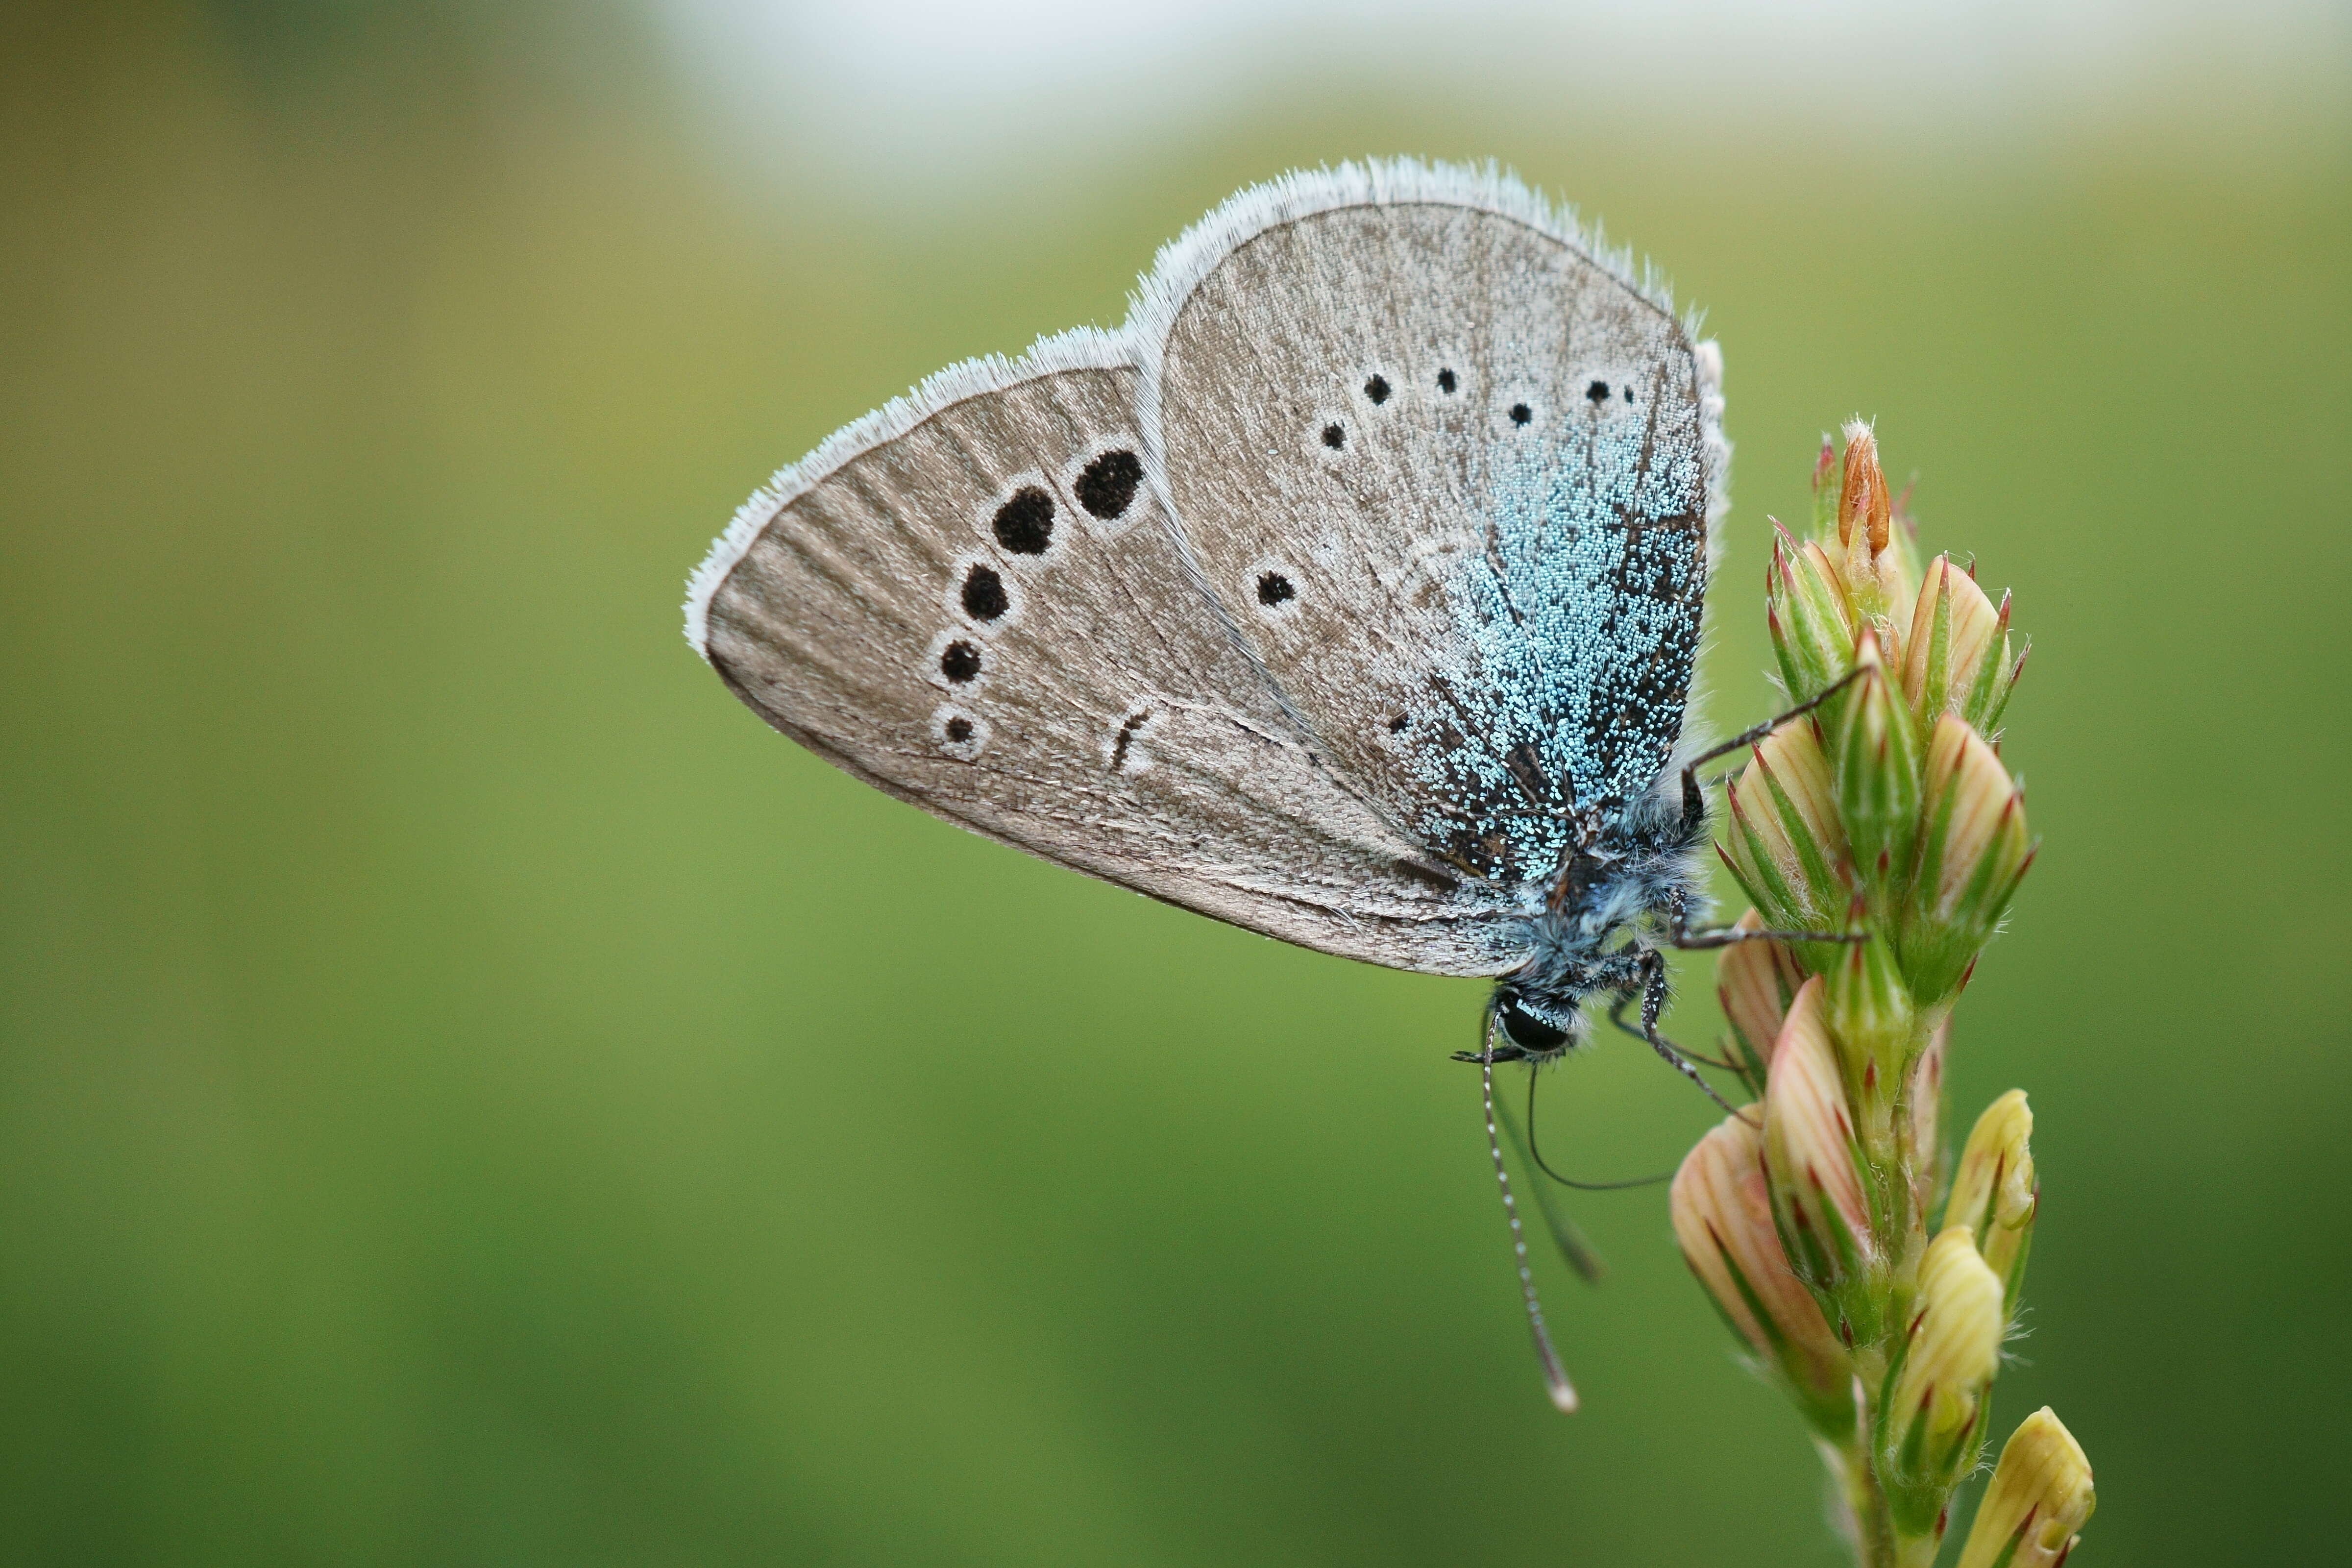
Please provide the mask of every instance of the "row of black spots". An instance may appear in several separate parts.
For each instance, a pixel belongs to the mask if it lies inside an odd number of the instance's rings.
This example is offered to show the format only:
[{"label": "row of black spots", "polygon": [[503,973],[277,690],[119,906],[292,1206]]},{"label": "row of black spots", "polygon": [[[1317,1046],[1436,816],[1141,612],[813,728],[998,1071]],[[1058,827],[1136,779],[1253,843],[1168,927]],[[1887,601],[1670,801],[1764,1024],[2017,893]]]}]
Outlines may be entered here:
[{"label": "row of black spots", "polygon": [[[1609,384],[1605,380],[1595,379],[1590,383],[1585,394],[1587,400],[1597,407],[1609,400],[1612,395]],[[1622,388],[1622,400],[1630,405],[1634,402],[1634,391],[1630,384]]]},{"label": "row of black spots", "polygon": [[[1100,521],[1116,520],[1129,509],[1145,475],[1137,453],[1124,448],[1102,451],[1084,468],[1072,488],[1084,510]],[[1054,498],[1047,490],[1034,485],[1021,488],[997,509],[991,527],[1000,545],[1012,554],[1042,555],[1051,547],[1057,510]]]},{"label": "row of black spots", "polygon": [[[1376,406],[1382,405],[1393,395],[1393,387],[1384,375],[1374,372],[1365,383],[1362,391],[1367,399]],[[1335,451],[1344,449],[1348,435],[1342,424],[1333,421],[1321,428],[1320,437],[1323,445]],[[1437,374],[1436,381],[1440,391],[1449,395],[1456,391],[1459,384],[1455,373],[1450,368],[1442,368]],[[1530,416],[1522,405],[1514,410],[1514,418],[1523,425]]]}]

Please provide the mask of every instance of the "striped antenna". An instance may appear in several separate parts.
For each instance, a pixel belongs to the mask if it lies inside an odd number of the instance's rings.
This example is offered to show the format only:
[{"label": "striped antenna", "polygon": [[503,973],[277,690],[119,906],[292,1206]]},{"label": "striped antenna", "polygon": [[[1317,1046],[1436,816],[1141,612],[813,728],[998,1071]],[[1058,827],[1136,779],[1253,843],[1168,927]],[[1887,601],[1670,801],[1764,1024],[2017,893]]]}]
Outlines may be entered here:
[{"label": "striped antenna", "polygon": [[1563,1414],[1575,1412],[1579,1398],[1551,1342],[1546,1327],[1527,1247],[1498,1136],[1493,1072],[1496,1030],[1500,1019],[1489,1010],[1480,1059],[1482,1092],[1486,1135],[1507,1222],[1521,1289],[1537,1355],[1553,1404]]}]

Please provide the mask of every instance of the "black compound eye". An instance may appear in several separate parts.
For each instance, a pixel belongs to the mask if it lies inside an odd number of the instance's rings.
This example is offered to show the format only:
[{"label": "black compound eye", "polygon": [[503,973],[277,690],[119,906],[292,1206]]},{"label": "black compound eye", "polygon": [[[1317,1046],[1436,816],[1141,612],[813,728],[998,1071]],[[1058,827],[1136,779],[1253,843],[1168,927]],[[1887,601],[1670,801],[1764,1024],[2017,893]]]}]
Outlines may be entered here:
[{"label": "black compound eye", "polygon": [[1504,1036],[1523,1051],[1537,1054],[1549,1054],[1562,1049],[1569,1042],[1569,1033],[1528,1012],[1515,996],[1502,1003],[1498,1015]]}]

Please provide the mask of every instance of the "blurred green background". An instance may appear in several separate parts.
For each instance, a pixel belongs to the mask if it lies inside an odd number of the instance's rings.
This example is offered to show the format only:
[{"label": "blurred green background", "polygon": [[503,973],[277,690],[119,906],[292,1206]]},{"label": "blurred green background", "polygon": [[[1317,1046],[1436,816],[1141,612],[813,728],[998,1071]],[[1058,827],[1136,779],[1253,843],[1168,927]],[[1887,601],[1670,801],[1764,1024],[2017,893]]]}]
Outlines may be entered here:
[{"label": "blurred green background", "polygon": [[[1184,44],[1125,129],[1067,79],[999,81],[923,121],[785,55],[764,90],[709,76],[726,36],[627,7],[248,4],[11,7],[0,89],[0,1562],[10,1563],[1834,1563],[1798,1422],[1747,1375],[1675,1251],[1657,1188],[1580,1204],[1615,1272],[1590,1292],[1550,1268],[1551,1313],[1588,1409],[1553,1415],[1528,1356],[1462,1046],[1482,990],[1295,952],[1022,858],[863,789],[761,728],[680,642],[679,582],[745,491],[823,435],[947,361],[1119,313],[1152,248],[1235,185],[1367,151],[1503,158],[1658,258],[1724,340],[1738,473],[1710,659],[1719,727],[1768,710],[1759,584],[1768,513],[1800,515],[1818,432],[1859,409],[1916,490],[1927,543],[1975,552],[2037,647],[2010,721],[2044,854],[1958,1016],[1951,1119],[2016,1083],[2032,1092],[2044,1195],[2023,1361],[1999,1384],[1996,1427],[2053,1404],[2098,1470],[2084,1564],[2340,1562],[2347,1526],[2347,432],[2352,417],[2352,144],[2342,11],[2315,9],[2275,58],[2149,50],[2078,90],[2065,69],[1933,96],[1934,49],[1882,72],[1831,37],[1708,66],[1704,92],[1620,31],[1580,53],[1572,17],[1483,79],[1474,58],[1328,49],[1326,22]],[[1665,1168],[1714,1116],[1685,1085],[1621,1042],[1559,1072],[1552,1135],[1592,1175]],[[1705,1039],[1717,1020],[1693,966],[1675,1030]]]}]

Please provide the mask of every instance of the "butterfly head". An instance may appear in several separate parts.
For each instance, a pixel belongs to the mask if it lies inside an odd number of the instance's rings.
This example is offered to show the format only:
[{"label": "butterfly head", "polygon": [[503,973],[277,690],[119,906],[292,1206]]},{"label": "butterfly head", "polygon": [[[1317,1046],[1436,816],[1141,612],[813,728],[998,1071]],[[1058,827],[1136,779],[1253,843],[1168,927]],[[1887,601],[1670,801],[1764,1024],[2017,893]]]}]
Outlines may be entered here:
[{"label": "butterfly head", "polygon": [[1551,1060],[1589,1041],[1588,1000],[1637,994],[1643,984],[1647,952],[1660,927],[1698,900],[1696,847],[1703,839],[1704,822],[1689,823],[1657,799],[1646,797],[1629,805],[1598,812],[1587,820],[1540,913],[1528,917],[1522,930],[1526,959],[1498,982],[1492,1003],[1500,1059]]}]

